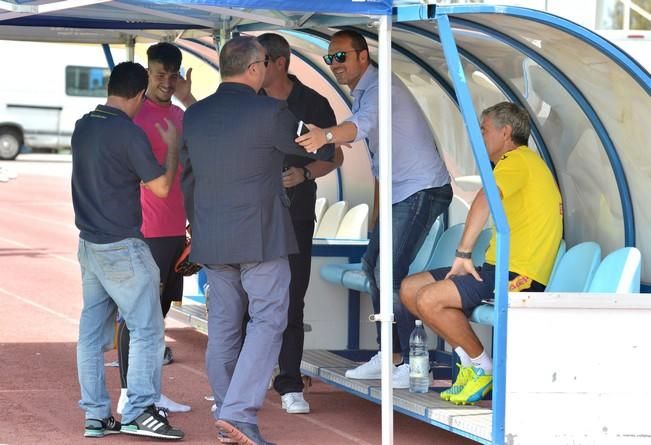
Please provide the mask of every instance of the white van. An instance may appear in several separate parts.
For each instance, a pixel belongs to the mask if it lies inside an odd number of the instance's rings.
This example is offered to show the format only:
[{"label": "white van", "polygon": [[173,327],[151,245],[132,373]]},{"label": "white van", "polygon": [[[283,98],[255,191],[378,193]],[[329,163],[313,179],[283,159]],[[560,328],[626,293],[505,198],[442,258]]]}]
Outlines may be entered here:
[{"label": "white van", "polygon": [[[12,60],[12,64],[0,70],[0,159],[15,159],[23,144],[33,149],[61,150],[70,148],[70,140],[76,121],[84,114],[106,99],[106,89],[110,71],[101,45],[68,44],[18,41],[0,41],[0,52],[3,60]],[[122,48],[118,54],[124,56]]]}]

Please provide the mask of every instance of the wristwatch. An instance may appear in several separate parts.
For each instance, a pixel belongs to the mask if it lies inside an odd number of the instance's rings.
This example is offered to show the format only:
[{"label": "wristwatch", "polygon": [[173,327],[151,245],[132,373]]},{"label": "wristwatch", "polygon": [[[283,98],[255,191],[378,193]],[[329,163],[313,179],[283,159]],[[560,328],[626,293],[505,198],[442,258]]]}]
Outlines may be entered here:
[{"label": "wristwatch", "polygon": [[455,256],[459,258],[467,259],[471,259],[472,257],[472,252],[467,252],[459,251],[458,248],[455,252]]},{"label": "wristwatch", "polygon": [[334,138],[334,136],[332,132],[331,131],[327,131],[325,134],[326,140],[328,143],[331,143]]},{"label": "wristwatch", "polygon": [[313,178],[311,171],[307,168],[302,166],[304,178],[306,180],[312,180]]}]

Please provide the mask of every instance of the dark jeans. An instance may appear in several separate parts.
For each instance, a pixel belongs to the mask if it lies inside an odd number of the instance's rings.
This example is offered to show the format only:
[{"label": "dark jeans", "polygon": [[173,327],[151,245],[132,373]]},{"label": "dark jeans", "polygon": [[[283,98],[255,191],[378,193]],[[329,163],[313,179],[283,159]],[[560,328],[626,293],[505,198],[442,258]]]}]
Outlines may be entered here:
[{"label": "dark jeans", "polygon": [[[172,237],[146,238],[144,240],[148,245],[155,262],[160,271],[160,301],[163,318],[165,318],[170,309],[172,301],[181,301],[183,293],[183,276],[174,270],[174,266],[185,245],[185,236]],[[118,329],[118,342],[117,346],[121,381],[122,388],[127,388],[127,375],[129,364],[129,354],[130,334],[128,328],[124,319],[121,319]]]},{"label": "dark jeans", "polygon": [[[400,301],[399,291],[402,280],[406,277],[411,263],[414,259],[423,243],[434,221],[449,207],[453,193],[450,184],[441,187],[426,189],[418,192],[392,206],[393,258],[393,309],[396,323],[393,332],[393,352],[401,352],[405,361],[408,361],[409,349],[409,337],[414,327],[415,318],[403,306]],[[372,303],[375,313],[380,313],[380,294],[378,286],[380,280],[379,247],[380,228],[378,223],[371,234],[368,247],[362,259],[363,268],[370,281]],[[380,345],[380,323],[377,322],[377,341]]]},{"label": "dark jeans", "polygon": [[299,248],[299,254],[289,255],[289,262],[291,273],[291,279],[289,293],[288,323],[283,335],[282,344],[278,361],[280,372],[273,384],[275,390],[281,395],[293,392],[302,392],[304,385],[301,377],[300,366],[303,354],[304,338],[304,299],[309,283],[311,268],[312,246],[312,239],[314,228],[314,220],[292,220]]}]

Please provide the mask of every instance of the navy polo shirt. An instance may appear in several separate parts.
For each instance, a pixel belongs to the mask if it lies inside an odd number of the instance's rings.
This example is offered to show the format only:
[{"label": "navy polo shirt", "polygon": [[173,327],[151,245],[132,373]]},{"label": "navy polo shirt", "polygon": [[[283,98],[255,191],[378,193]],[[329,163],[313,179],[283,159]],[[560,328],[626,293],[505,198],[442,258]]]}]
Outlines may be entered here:
[{"label": "navy polo shirt", "polygon": [[115,242],[128,238],[143,238],[141,233],[142,215],[140,197],[140,181],[148,182],[165,174],[165,169],[156,161],[146,135],[142,129],[132,122],[128,115],[118,109],[108,106],[99,105],[96,109],[85,115],[77,121],[72,137],[72,194],[76,225],[80,231],[80,238],[93,243],[102,244]]}]

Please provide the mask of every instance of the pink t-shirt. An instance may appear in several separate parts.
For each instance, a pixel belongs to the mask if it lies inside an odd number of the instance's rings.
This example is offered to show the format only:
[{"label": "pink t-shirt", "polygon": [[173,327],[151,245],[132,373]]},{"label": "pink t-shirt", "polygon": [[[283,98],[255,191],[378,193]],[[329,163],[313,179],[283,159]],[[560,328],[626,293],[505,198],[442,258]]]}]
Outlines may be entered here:
[{"label": "pink t-shirt", "polygon": [[[183,197],[180,185],[181,167],[180,163],[171,190],[166,198],[160,198],[156,196],[149,190],[143,187],[141,189],[141,201],[143,221],[141,230],[145,238],[180,236],[185,236],[186,218]],[[152,147],[153,153],[158,161],[164,166],[167,153],[167,147],[154,124],[159,123],[166,129],[164,118],[170,120],[176,128],[177,134],[181,134],[182,128],[183,110],[175,105],[161,106],[146,98],[139,112],[133,121],[145,131]]]}]

